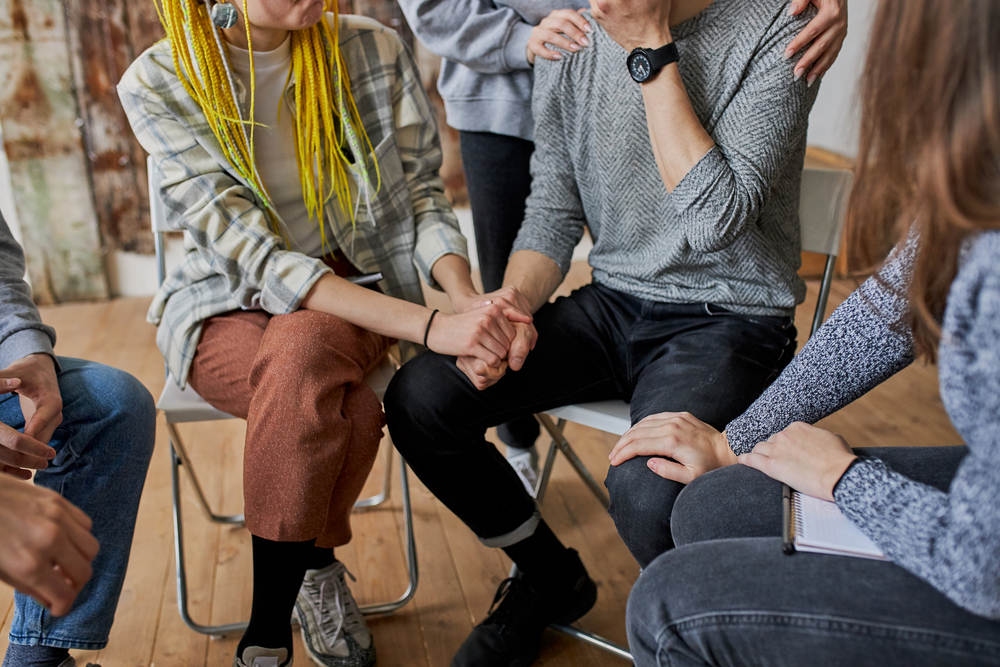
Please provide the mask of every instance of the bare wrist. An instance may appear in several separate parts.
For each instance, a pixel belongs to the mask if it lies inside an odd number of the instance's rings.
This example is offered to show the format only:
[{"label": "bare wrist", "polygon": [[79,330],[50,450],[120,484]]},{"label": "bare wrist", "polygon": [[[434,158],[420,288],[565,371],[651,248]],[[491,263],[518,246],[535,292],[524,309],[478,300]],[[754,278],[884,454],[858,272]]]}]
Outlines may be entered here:
[{"label": "bare wrist", "polygon": [[736,454],[732,450],[728,442],[728,438],[725,431],[721,431],[716,438],[716,446],[720,461],[725,465],[732,465],[738,462]]}]

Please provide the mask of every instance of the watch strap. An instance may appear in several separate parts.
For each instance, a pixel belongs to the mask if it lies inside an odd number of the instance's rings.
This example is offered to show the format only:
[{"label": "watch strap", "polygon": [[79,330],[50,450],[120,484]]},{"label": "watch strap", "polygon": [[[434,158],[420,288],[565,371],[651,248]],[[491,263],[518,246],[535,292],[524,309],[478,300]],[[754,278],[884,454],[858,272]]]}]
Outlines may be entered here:
[{"label": "watch strap", "polygon": [[656,72],[666,66],[679,61],[679,54],[675,41],[656,49],[644,49],[649,58],[652,72]]}]

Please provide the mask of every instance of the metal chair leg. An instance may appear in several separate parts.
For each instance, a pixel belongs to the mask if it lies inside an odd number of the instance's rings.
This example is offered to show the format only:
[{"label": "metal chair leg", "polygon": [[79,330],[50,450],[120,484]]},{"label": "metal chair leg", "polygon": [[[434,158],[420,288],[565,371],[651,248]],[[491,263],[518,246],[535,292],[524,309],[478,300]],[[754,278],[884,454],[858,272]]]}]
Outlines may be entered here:
[{"label": "metal chair leg", "polygon": [[407,470],[407,465],[404,459],[400,455],[400,468],[401,492],[403,503],[404,522],[406,542],[408,576],[409,582],[406,589],[400,598],[392,602],[361,606],[360,611],[366,615],[374,615],[390,613],[396,611],[404,606],[414,597],[418,583],[419,575],[412,516],[412,512]]},{"label": "metal chair leg", "polygon": [[379,506],[388,500],[391,494],[391,480],[392,462],[394,449],[390,444],[387,449],[385,467],[381,491],[374,495],[367,498],[360,499],[354,503],[354,511],[367,509]]},{"label": "metal chair leg", "polygon": [[[183,519],[181,501],[179,468],[184,462],[175,445],[176,431],[171,428],[170,452],[177,592],[178,610],[183,621],[193,631],[217,638],[244,631],[249,624],[245,622],[217,625],[203,625],[194,621],[190,614],[189,606],[183,531]],[[401,597],[394,601],[364,606],[359,609],[365,615],[387,614],[399,610],[415,597],[419,576],[406,461],[400,456],[400,474],[406,544],[408,584]],[[188,473],[199,492],[199,498],[210,517],[216,517],[210,511],[189,465]],[[233,518],[223,516],[213,520],[225,523],[237,523],[223,520]]]},{"label": "metal chair leg", "polygon": [[179,467],[182,463],[172,439],[170,448],[173,513],[177,594],[177,602],[180,615],[185,624],[191,629],[202,634],[207,634],[218,638],[226,635],[244,631],[248,624],[247,622],[210,626],[199,624],[192,619],[188,607],[188,595],[184,549]]},{"label": "metal chair leg", "polygon": [[554,624],[548,627],[561,633],[571,636],[626,660],[632,661],[632,656],[627,648],[593,633],[570,626]]},{"label": "metal chair leg", "polygon": [[244,515],[221,515],[213,512],[201,486],[199,481],[175,424],[167,422],[167,428],[171,446],[172,456],[178,463],[184,466],[193,485],[200,504],[207,517],[213,522],[232,525],[245,525]]},{"label": "metal chair leg", "polygon": [[536,419],[546,430],[577,473],[606,510],[610,504],[609,497],[601,486],[594,478],[584,465],[563,435],[562,427],[566,421],[561,420],[558,428],[547,414],[535,414]]}]

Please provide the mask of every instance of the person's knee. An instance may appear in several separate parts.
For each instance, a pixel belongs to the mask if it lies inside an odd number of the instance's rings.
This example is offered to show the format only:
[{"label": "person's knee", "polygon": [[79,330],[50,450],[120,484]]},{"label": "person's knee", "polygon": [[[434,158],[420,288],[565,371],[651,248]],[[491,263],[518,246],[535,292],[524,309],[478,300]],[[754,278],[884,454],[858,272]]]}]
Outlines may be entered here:
[{"label": "person's knee", "polygon": [[417,357],[402,366],[394,375],[383,398],[387,423],[395,444],[404,456],[408,455],[407,448],[422,438],[409,437],[414,431],[431,432],[444,428],[453,421],[449,415],[452,404],[450,398],[452,373],[446,366],[451,359],[428,352]]},{"label": "person's knee", "polygon": [[152,396],[142,383],[126,372],[97,363],[87,363],[60,378],[60,387],[64,397],[64,405],[68,397],[70,403],[64,411],[71,420],[104,421],[109,429],[128,431],[121,436],[135,441],[134,447],[144,447],[151,452],[155,433],[156,407]]},{"label": "person's knee", "polygon": [[686,486],[678,496],[674,505],[671,523],[671,532],[674,543],[678,546],[711,540],[772,535],[776,527],[771,525],[780,511],[780,484],[753,469],[739,465],[731,465],[702,475]]},{"label": "person's knee", "polygon": [[636,457],[609,469],[605,484],[609,491],[610,503],[608,510],[620,535],[640,565],[644,567],[657,556],[673,546],[670,534],[671,513],[675,499],[683,487],[680,483],[662,478],[648,468],[646,464],[648,457]]}]

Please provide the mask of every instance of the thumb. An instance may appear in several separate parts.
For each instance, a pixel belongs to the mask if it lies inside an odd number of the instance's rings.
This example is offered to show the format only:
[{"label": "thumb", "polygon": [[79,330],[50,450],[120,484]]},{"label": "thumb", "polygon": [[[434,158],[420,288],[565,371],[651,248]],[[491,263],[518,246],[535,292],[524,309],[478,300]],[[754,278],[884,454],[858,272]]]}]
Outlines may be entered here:
[{"label": "thumb", "polygon": [[791,15],[797,16],[804,10],[809,3],[810,0],[792,0],[788,12]]},{"label": "thumb", "polygon": [[10,393],[16,391],[21,385],[21,381],[19,378],[9,377],[3,377],[0,374],[0,395]]},{"label": "thumb", "polygon": [[523,329],[519,329],[517,335],[511,345],[508,355],[508,361],[510,369],[514,371],[519,371],[523,366],[526,357],[530,350],[530,344]]}]

